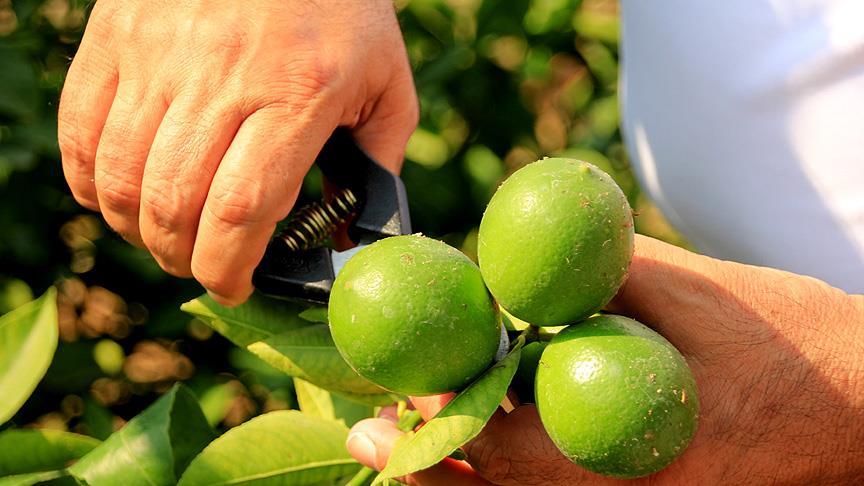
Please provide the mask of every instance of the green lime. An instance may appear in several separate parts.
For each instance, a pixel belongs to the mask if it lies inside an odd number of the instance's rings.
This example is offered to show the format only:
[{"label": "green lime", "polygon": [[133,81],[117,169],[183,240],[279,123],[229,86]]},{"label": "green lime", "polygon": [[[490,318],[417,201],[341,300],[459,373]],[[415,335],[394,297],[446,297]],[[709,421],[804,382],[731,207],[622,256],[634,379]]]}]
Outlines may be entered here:
[{"label": "green lime", "polygon": [[574,462],[596,473],[623,478],[634,478],[657,472],[669,464],[685,450],[697,428],[699,406],[695,381],[682,355],[660,335],[634,320],[622,316],[602,315],[568,327],[553,339],[542,354],[536,377],[536,395],[539,414],[546,430],[559,449]]},{"label": "green lime", "polygon": [[457,390],[467,385],[491,364],[499,345],[500,329],[493,303],[477,266],[462,253],[442,242],[416,235],[386,238],[372,244],[352,257],[337,276],[329,301],[329,319],[334,342],[345,360],[362,376],[388,390],[408,395],[427,395]]},{"label": "green lime", "polygon": [[624,194],[606,173],[590,164],[571,159],[548,158],[533,163],[517,171],[500,186],[484,213],[479,230],[478,253],[480,268],[488,288],[502,307],[518,318],[539,326],[553,326],[577,322],[595,313],[611,300],[625,279],[633,251],[633,223],[631,209]]}]

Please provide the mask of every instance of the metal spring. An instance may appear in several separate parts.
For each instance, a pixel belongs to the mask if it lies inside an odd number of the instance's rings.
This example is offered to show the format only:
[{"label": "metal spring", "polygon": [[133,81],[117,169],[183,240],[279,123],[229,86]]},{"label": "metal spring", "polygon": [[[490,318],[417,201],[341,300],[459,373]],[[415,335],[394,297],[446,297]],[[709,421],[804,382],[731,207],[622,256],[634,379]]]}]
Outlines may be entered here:
[{"label": "metal spring", "polygon": [[277,237],[285,243],[291,251],[297,251],[314,248],[323,242],[336,230],[337,226],[345,221],[357,209],[358,201],[354,193],[349,189],[344,189],[336,193],[331,201],[327,202],[323,201],[312,203],[298,210]]}]

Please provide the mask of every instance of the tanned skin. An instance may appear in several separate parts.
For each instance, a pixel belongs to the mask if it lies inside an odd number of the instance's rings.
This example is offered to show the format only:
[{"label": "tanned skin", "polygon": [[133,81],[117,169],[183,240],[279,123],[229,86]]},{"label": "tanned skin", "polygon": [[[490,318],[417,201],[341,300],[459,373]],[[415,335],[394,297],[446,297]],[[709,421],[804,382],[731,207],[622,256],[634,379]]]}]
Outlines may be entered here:
[{"label": "tanned skin", "polygon": [[411,72],[391,0],[294,0],[256,0],[253,4],[231,0],[104,0],[95,5],[62,91],[58,132],[64,172],[76,201],[90,209],[101,212],[107,223],[131,243],[146,247],[165,271],[180,277],[195,277],[221,304],[241,304],[252,292],[251,276],[277,223],[291,211],[303,178],[326,140],[337,126],[349,126],[358,144],[389,169],[399,171],[406,143],[417,124],[418,105]]}]

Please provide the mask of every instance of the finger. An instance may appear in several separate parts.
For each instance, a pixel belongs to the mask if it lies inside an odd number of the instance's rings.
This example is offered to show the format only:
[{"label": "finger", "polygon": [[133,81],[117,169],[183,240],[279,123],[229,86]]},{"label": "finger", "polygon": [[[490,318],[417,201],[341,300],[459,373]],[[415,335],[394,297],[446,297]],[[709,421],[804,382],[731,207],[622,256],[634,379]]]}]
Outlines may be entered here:
[{"label": "finger", "polygon": [[191,261],[198,224],[212,179],[242,121],[241,112],[224,106],[205,106],[206,100],[186,99],[174,101],[168,109],[154,138],[143,174],[139,223],[142,240],[162,268],[174,276],[191,277]]},{"label": "finger", "polygon": [[[424,421],[428,421],[437,416],[441,410],[458,394],[450,392],[445,394],[420,397],[410,397],[411,402],[420,413]],[[489,421],[498,420],[507,413],[501,407],[497,407]]]},{"label": "finger", "polygon": [[410,397],[410,399],[415,408],[419,411],[424,420],[429,421],[456,396],[456,393],[446,393],[446,394],[418,397]]},{"label": "finger", "polygon": [[287,215],[297,196],[303,177],[338,123],[338,114],[309,106],[298,114],[278,105],[256,111],[244,120],[218,168],[214,177],[202,211],[193,251],[191,267],[194,277],[209,290],[214,299],[226,305],[236,305],[246,300],[252,291],[251,277],[254,269],[260,261],[277,222]]},{"label": "finger", "polygon": [[[397,440],[404,435],[392,421],[378,418],[359,421],[351,430],[346,443],[349,453],[363,465],[380,471],[385,467],[388,459]],[[488,482],[477,476],[469,466],[461,461],[456,461],[448,458],[432,467],[412,474],[399,480],[411,485],[434,486],[438,485],[447,486],[453,485],[480,486],[490,486]]]},{"label": "finger", "polygon": [[148,92],[136,82],[125,82],[121,81],[104,126],[96,155],[94,175],[99,206],[107,223],[129,242],[143,246],[140,237],[138,219],[140,200],[141,182],[148,153],[158,127],[167,109],[167,102],[162,96]]},{"label": "finger", "polygon": [[[533,404],[516,407],[509,415],[499,407],[488,421],[483,430],[463,447],[467,460],[477,474],[492,483],[504,485],[545,484],[599,484],[607,479],[578,467],[561,454],[547,434]],[[450,394],[422,397],[411,397],[412,402],[426,421],[438,414],[456,394]]]},{"label": "finger", "polygon": [[84,33],[82,44],[69,69],[61,95],[58,114],[58,140],[64,174],[74,197],[81,205],[97,212],[99,207],[94,180],[94,167],[99,140],[116,92],[118,79],[116,68],[106,52],[97,43],[91,42],[91,30]]},{"label": "finger", "polygon": [[374,103],[366,121],[351,129],[356,141],[374,159],[394,173],[398,173],[402,167],[405,147],[418,122],[419,110],[416,93],[409,66],[406,64],[389,83],[385,92]]},{"label": "finger", "polygon": [[467,460],[478,475],[493,483],[503,485],[552,484],[615,484],[619,482],[589,472],[573,463],[559,451],[547,434],[534,405],[527,405],[516,408],[511,414],[496,413],[488,422],[479,435],[463,447]]},{"label": "finger", "polygon": [[397,405],[390,405],[382,408],[376,417],[390,421],[394,423],[398,423],[399,417],[398,409]]}]

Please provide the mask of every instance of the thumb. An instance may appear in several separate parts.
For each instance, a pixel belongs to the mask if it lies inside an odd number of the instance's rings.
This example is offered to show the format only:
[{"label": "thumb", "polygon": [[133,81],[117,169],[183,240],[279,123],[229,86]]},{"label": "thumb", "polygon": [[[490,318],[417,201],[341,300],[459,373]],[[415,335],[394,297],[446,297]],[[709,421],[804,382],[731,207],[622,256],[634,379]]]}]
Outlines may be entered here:
[{"label": "thumb", "polygon": [[[384,468],[397,440],[405,434],[398,429],[395,421],[385,418],[374,418],[361,421],[353,426],[347,438],[346,446],[350,454],[363,465],[380,471]],[[477,486],[492,486],[488,482],[476,475],[469,465],[446,457],[443,461],[427,469],[413,473],[406,477],[396,479],[409,485],[428,486],[450,486],[454,485]]]}]

